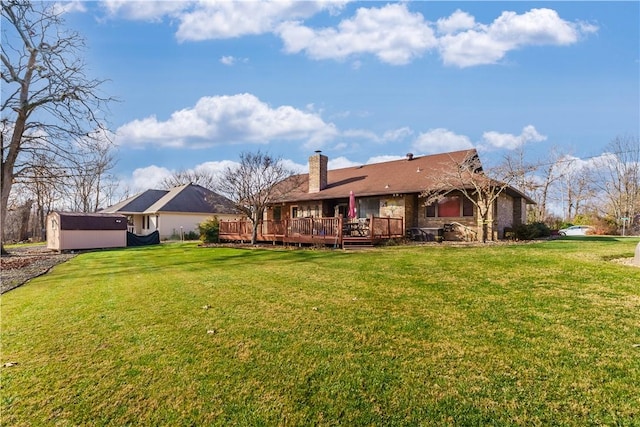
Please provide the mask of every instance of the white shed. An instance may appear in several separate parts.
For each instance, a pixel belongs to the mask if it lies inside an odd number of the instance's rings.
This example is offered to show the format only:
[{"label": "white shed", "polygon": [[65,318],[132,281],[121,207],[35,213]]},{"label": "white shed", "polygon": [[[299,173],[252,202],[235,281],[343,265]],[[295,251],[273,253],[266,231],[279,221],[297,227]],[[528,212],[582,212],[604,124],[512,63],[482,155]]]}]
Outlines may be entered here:
[{"label": "white shed", "polygon": [[127,247],[127,217],[118,214],[51,212],[47,218],[47,248],[60,251],[67,250],[94,249],[121,247]]}]

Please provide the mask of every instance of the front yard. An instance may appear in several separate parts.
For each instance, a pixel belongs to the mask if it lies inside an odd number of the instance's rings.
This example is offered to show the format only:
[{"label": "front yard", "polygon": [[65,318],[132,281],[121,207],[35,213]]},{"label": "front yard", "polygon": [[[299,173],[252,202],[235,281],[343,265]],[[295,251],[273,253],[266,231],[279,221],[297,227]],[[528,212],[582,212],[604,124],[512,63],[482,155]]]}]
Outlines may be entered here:
[{"label": "front yard", "polygon": [[558,240],[532,244],[477,247],[419,246],[378,248],[367,251],[203,248],[191,243],[85,253],[1,297],[1,419],[3,425],[461,425],[639,425],[640,412],[640,269],[611,261],[633,255],[637,239],[589,238]]}]

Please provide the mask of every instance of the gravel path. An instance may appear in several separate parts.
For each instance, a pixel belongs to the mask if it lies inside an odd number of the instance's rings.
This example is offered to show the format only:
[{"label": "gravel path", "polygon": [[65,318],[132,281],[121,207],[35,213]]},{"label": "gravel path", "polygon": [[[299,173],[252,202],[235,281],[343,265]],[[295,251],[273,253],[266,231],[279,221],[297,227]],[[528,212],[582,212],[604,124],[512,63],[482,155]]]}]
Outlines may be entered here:
[{"label": "gravel path", "polygon": [[74,257],[76,254],[58,253],[47,249],[46,246],[38,245],[40,246],[28,246],[9,249],[10,256],[0,257],[0,294],[3,294],[22,285],[32,279],[46,273],[53,267]]}]

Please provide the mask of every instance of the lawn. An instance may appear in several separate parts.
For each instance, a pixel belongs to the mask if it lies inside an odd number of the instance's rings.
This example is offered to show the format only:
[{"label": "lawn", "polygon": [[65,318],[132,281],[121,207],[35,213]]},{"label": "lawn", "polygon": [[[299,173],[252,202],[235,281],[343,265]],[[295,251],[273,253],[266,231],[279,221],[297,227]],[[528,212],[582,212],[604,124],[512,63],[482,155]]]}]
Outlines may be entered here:
[{"label": "lawn", "polygon": [[596,238],[564,239],[533,244],[463,247],[439,245],[378,248],[366,251],[203,248],[191,243],[86,253],[54,268],[52,272],[1,296],[1,414],[2,425],[387,425],[640,425],[640,269],[610,261],[615,258],[633,256],[637,239]]}]

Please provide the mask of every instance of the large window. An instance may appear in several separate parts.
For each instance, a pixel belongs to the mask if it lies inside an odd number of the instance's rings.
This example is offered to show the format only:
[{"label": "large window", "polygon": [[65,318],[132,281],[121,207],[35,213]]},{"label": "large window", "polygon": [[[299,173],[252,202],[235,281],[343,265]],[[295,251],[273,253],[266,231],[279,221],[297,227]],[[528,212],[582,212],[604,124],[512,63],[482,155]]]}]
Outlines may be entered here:
[{"label": "large window", "polygon": [[366,218],[372,215],[375,216],[380,216],[380,198],[367,198],[365,199],[358,199],[358,207],[357,211],[359,218]]},{"label": "large window", "polygon": [[470,200],[463,196],[459,195],[453,195],[442,198],[439,202],[426,206],[425,217],[472,217],[474,214],[474,204]]},{"label": "large window", "polygon": [[447,196],[438,202],[437,208],[439,217],[460,217],[460,208],[461,202],[459,196]]}]

